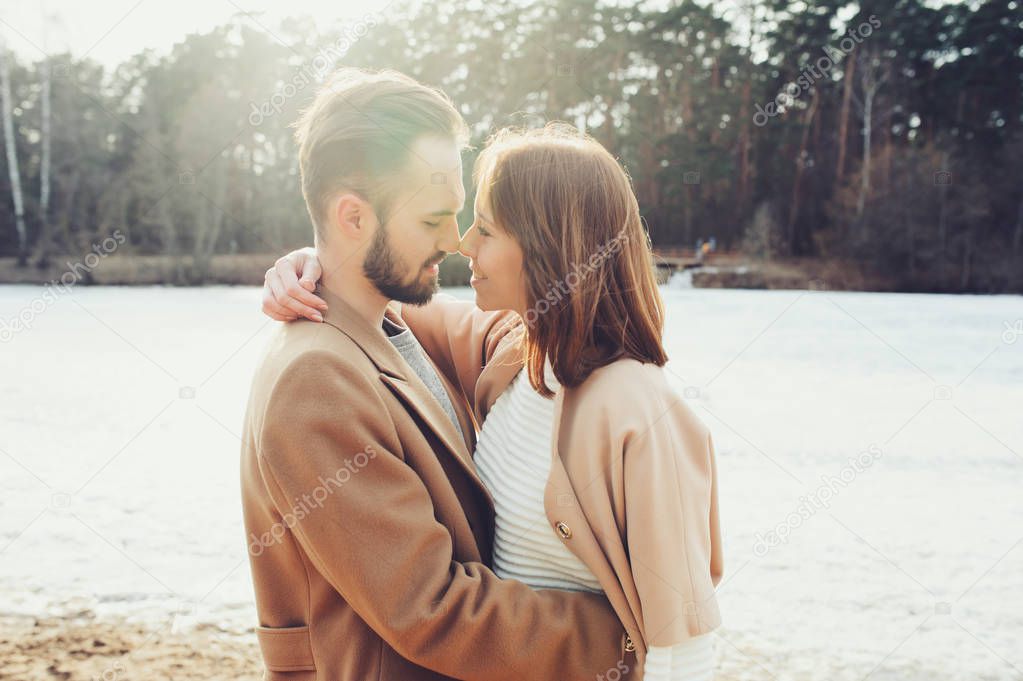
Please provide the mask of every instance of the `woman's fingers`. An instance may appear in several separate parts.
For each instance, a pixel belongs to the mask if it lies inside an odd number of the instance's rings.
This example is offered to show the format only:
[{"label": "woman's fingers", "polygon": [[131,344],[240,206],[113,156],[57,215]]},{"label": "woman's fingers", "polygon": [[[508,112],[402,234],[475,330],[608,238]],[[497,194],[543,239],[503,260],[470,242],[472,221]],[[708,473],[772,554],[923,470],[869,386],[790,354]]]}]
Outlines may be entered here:
[{"label": "woman's fingers", "polygon": [[284,322],[291,322],[298,318],[285,308],[281,307],[271,300],[272,301],[268,304],[264,302],[263,309],[264,314],[274,320]]},{"label": "woman's fingers", "polygon": [[268,282],[265,282],[262,294],[262,310],[264,314],[277,321],[287,322],[296,319],[297,315],[286,308],[278,304],[274,298]]},{"label": "woman's fingers", "polygon": [[[299,284],[306,290],[311,291],[315,289],[316,283],[322,275],[322,270],[315,249],[303,249],[301,252],[301,259],[299,264],[300,272]],[[326,309],[325,303],[321,309]]]},{"label": "woman's fingers", "polygon": [[[292,319],[302,317],[319,322],[323,321],[321,313],[316,309],[305,304],[295,298],[287,288],[282,279],[281,270],[276,266],[267,271],[265,278],[264,291],[264,311],[273,316],[272,312],[280,316],[288,316]],[[293,289],[298,289],[297,279],[292,271],[292,277],[295,281]],[[313,295],[306,292],[307,295]]]},{"label": "woman's fingers", "polygon": [[[299,279],[299,275],[308,276],[313,276],[311,288],[315,288],[315,282],[319,277],[319,264],[314,254],[311,260],[300,251],[290,254],[278,260],[273,268],[280,280],[284,292],[300,308],[277,296],[279,303],[307,317],[306,309],[325,311],[327,307],[326,302],[303,286]],[[305,270],[309,270],[309,275],[304,274]]]}]

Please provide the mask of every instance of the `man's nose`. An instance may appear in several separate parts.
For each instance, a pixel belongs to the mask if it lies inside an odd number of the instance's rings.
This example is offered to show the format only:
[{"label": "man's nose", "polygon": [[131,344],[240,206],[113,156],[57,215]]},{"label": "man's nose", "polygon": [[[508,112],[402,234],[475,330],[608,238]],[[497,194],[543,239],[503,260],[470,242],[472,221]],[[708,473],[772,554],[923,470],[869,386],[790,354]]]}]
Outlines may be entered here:
[{"label": "man's nose", "polygon": [[460,241],[457,222],[452,220],[452,225],[446,229],[441,239],[438,243],[438,248],[447,253],[452,253],[459,249]]}]

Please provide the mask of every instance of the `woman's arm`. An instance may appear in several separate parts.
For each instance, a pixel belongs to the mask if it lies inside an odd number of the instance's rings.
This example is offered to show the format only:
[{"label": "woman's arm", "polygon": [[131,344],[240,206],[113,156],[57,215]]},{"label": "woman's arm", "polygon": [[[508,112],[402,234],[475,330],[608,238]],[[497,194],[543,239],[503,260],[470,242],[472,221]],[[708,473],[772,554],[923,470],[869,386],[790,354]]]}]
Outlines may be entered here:
[{"label": "woman's arm", "polygon": [[642,607],[648,646],[671,646],[709,632],[721,625],[714,587],[724,570],[720,537],[715,453],[711,436],[706,427],[683,401],[665,383],[644,395],[634,395],[633,404],[642,404],[636,430],[626,437],[623,449],[623,477],[628,548],[635,582]]},{"label": "woman's arm", "polygon": [[483,312],[473,303],[456,299],[446,294],[438,294],[424,306],[402,305],[401,316],[440,371],[458,386],[470,405],[474,405],[475,387],[481,373],[502,339],[522,324],[518,315],[511,311]]}]

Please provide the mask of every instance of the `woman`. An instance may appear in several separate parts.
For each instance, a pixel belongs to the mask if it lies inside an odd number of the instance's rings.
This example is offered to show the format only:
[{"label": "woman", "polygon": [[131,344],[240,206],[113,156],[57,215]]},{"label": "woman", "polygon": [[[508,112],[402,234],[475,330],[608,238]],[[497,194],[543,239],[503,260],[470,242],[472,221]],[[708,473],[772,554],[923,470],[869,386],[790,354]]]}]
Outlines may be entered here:
[{"label": "woman", "polygon": [[[404,306],[402,317],[437,366],[463,393],[481,426],[474,461],[496,504],[493,568],[499,576],[518,579],[534,587],[604,591],[629,634],[626,651],[635,650],[637,669],[631,678],[704,680],[713,677],[714,657],[709,633],[721,623],[714,592],[722,571],[714,449],[708,430],[668,385],[663,368],[667,359],[661,341],[665,312],[651,268],[651,254],[634,193],[625,171],[600,144],[564,124],[527,132],[504,130],[493,137],[477,160],[475,218],[459,249],[470,261],[477,306],[440,295],[423,307]],[[281,261],[268,273],[263,309],[274,319],[292,320],[296,311],[323,303],[297,282],[320,276],[315,254],[307,249]],[[605,677],[621,678],[625,665]]]}]

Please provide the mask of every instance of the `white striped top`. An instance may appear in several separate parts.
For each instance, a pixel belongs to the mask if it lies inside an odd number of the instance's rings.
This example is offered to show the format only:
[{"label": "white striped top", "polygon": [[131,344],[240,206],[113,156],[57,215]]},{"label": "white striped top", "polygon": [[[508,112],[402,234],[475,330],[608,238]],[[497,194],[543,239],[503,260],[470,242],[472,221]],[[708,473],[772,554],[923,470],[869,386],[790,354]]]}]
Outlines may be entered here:
[{"label": "white striped top", "polygon": [[[474,458],[480,477],[494,498],[496,515],[496,529],[493,560],[495,573],[504,578],[514,578],[536,588],[602,592],[601,586],[589,570],[561,541],[550,526],[544,508],[544,491],[550,473],[553,418],[553,402],[536,393],[529,384],[527,371],[522,370],[495,402],[481,429]],[[547,385],[553,389],[558,385],[552,372],[548,371]]]},{"label": "white striped top", "polygon": [[[588,568],[566,547],[550,525],[544,508],[544,494],[551,466],[554,410],[553,399],[545,399],[531,388],[526,370],[522,370],[495,402],[481,428],[474,459],[480,477],[495,501],[496,521],[493,563],[494,571],[501,578],[516,579],[533,587],[602,593],[599,582]],[[707,681],[713,677],[715,663],[712,641],[709,635],[701,635],[671,647],[649,647],[644,668],[644,681]],[[547,386],[556,391],[560,388],[548,364],[546,368]]]}]

